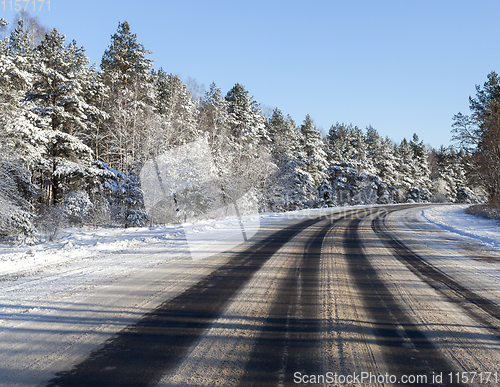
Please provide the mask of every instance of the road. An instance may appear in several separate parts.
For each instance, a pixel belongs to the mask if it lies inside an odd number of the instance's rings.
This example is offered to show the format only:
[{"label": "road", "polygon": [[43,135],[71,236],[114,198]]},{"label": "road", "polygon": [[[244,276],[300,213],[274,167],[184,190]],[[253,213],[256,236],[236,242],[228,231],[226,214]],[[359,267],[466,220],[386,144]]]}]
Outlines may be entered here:
[{"label": "road", "polygon": [[394,385],[451,385],[474,386],[499,385],[500,379],[500,311],[498,294],[488,291],[485,278],[447,265],[447,257],[457,254],[498,265],[500,261],[498,252],[445,239],[438,231],[415,222],[411,217],[412,205],[351,209],[312,219],[295,220],[278,229],[259,232],[254,239],[224,255],[212,269],[116,334],[78,363],[57,373],[45,386],[288,386],[304,384],[389,386]]}]

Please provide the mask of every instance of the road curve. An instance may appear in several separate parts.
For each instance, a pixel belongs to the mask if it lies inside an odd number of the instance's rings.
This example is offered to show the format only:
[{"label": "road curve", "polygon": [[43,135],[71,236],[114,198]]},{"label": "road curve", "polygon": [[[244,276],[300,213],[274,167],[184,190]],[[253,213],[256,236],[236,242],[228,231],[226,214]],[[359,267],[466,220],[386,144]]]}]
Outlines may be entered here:
[{"label": "road curve", "polygon": [[301,384],[332,385],[495,385],[500,379],[500,314],[497,300],[486,297],[447,273],[433,259],[434,251],[423,249],[415,253],[395,231],[400,224],[391,223],[391,213],[411,209],[414,205],[351,209],[312,219],[301,220],[248,245],[207,276],[176,297],[165,301],[135,324],[126,328],[70,370],[60,371],[46,386],[285,386]]}]

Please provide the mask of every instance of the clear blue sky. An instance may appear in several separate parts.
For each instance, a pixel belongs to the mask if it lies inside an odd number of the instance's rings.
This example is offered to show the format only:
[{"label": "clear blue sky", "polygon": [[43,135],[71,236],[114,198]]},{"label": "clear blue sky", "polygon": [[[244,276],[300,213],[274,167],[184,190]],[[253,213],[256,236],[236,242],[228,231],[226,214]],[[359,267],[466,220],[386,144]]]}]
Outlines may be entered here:
[{"label": "clear blue sky", "polygon": [[[157,68],[178,74],[185,80],[189,77],[208,87],[213,80],[225,93],[237,82],[243,84],[254,98],[265,107],[281,109],[284,114],[290,114],[299,125],[309,113],[324,134],[334,122],[352,123],[362,128],[370,124],[382,134],[398,142],[404,137],[410,138],[415,131],[424,142],[435,147],[450,144],[452,116],[458,112],[468,113],[468,97],[475,94],[475,84],[484,84],[488,73],[493,70],[500,72],[500,30],[498,20],[500,0],[425,0],[277,1],[269,0],[239,1],[199,0],[136,1],[51,0],[51,9],[32,12],[45,25],[56,28],[85,47],[91,61],[99,64],[119,21],[128,20],[139,41],[149,50]],[[12,20],[16,12],[0,10],[0,16]]]}]

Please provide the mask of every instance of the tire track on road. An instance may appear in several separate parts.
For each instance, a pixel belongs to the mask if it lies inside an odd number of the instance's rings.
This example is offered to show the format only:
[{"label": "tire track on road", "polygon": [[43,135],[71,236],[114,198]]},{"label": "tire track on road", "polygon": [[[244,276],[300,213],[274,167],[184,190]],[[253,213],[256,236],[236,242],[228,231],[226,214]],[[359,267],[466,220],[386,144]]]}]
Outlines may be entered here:
[{"label": "tire track on road", "polygon": [[233,295],[237,293],[275,252],[301,231],[322,220],[321,218],[306,220],[272,234],[259,243],[251,246],[242,252],[238,253],[225,264],[175,298],[167,301],[145,316],[135,324],[128,327],[106,342],[102,348],[94,352],[85,360],[71,370],[58,373],[55,378],[48,382],[48,386],[73,387],[147,386],[158,382],[160,378],[178,365],[187,354],[191,347],[214,321],[220,316]]},{"label": "tire track on road", "polygon": [[[468,316],[488,329],[496,336],[500,338],[500,307],[492,301],[479,295],[471,290],[462,285],[457,281],[408,248],[403,242],[396,238],[388,231],[388,227],[385,223],[385,219],[388,213],[381,215],[372,220],[372,229],[379,237],[390,249],[393,253],[395,257],[403,263],[423,281],[433,288],[452,302],[462,308]],[[468,303],[464,304],[464,298]],[[484,314],[476,309],[479,308]],[[476,308],[470,306],[475,304]]]},{"label": "tire track on road", "polygon": [[359,291],[363,301],[363,305],[371,318],[375,339],[380,347],[387,366],[392,368],[387,373],[397,376],[399,380],[404,375],[428,375],[427,383],[413,385],[437,386],[441,384],[432,384],[432,375],[435,369],[441,371],[445,374],[453,371],[446,360],[419,329],[399,305],[387,286],[380,278],[363,249],[363,245],[359,236],[359,225],[362,219],[354,219],[347,222],[344,237],[344,243],[349,269],[349,274]]},{"label": "tire track on road", "polygon": [[322,374],[321,341],[321,328],[322,324],[320,309],[320,265],[322,244],[326,234],[340,219],[334,220],[325,220],[316,232],[304,244],[304,253],[297,252],[296,265],[289,270],[276,296],[271,308],[272,314],[266,318],[262,332],[257,340],[239,386],[283,386],[294,385],[293,376],[296,371],[302,374]]}]

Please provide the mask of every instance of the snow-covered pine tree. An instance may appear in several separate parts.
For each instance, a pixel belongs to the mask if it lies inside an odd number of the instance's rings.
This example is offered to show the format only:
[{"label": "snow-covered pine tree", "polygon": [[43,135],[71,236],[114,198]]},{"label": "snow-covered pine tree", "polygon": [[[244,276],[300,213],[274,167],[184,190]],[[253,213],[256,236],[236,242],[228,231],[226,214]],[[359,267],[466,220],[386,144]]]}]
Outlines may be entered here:
[{"label": "snow-covered pine tree", "polygon": [[399,161],[398,170],[398,184],[399,194],[398,201],[403,202],[422,202],[430,200],[430,178],[430,171],[427,164],[427,153],[422,142],[419,142],[418,136],[414,135],[413,140],[409,142],[404,138],[396,150],[396,154]]},{"label": "snow-covered pine tree", "polygon": [[283,113],[277,107],[273,111],[272,116],[266,121],[266,128],[272,142],[272,156],[277,166],[280,166],[287,162],[290,152],[302,152],[302,135],[295,125],[295,122],[289,117],[284,117]]},{"label": "snow-covered pine tree", "polygon": [[315,188],[326,179],[326,172],[328,164],[327,161],[327,155],[324,149],[324,145],[321,134],[316,128],[312,119],[309,115],[306,115],[305,119],[300,128],[302,134],[303,142],[302,146],[306,156],[306,162],[305,169],[311,176],[314,188]]},{"label": "snow-covered pine tree", "polygon": [[24,27],[23,22],[19,21],[17,26],[12,32],[8,40],[0,41],[0,75],[1,79],[0,88],[0,116],[5,120],[6,117],[11,118],[22,115],[26,115],[27,108],[23,113],[23,102],[25,92],[30,88],[33,81],[33,66],[36,61],[34,49],[29,46],[30,33]]},{"label": "snow-covered pine tree", "polygon": [[350,127],[342,123],[337,122],[336,124],[331,126],[328,134],[326,138],[328,161],[329,163],[333,163],[337,165],[342,165],[347,164],[347,161],[350,157],[349,153],[350,144],[349,137]]},{"label": "snow-covered pine tree", "polygon": [[75,40],[66,46],[65,36],[54,28],[45,38],[36,49],[36,62],[33,66],[34,74],[34,82],[27,94],[26,100],[32,104],[32,110],[37,116],[36,125],[43,130],[45,137],[45,157],[49,164],[40,170],[44,184],[49,183],[46,192],[46,200],[52,204],[56,204],[70,191],[90,189],[87,185],[92,179],[94,171],[91,165],[93,158],[91,149],[76,136],[80,133],[85,132],[90,124],[95,118],[103,115],[99,108],[89,103],[87,91],[93,88],[92,84],[95,80],[92,69],[88,67],[88,61],[83,48],[77,47]]},{"label": "snow-covered pine tree", "polygon": [[211,83],[209,90],[205,94],[200,103],[198,118],[199,131],[208,134],[208,139],[212,152],[213,158],[221,157],[223,152],[229,151],[228,146],[230,142],[231,128],[234,124],[234,117],[229,113],[227,100],[222,95],[220,88],[217,87],[215,83]]},{"label": "snow-covered pine tree", "polygon": [[101,63],[101,67],[110,83],[111,92],[117,92],[126,88],[130,85],[133,85],[138,78],[146,78],[145,81],[150,80],[148,75],[152,67],[152,60],[147,58],[146,55],[151,54],[151,51],[145,49],[143,45],[138,42],[136,34],[131,33],[130,24],[126,21],[122,23],[119,21],[117,31],[111,38],[111,45],[104,52]]},{"label": "snow-covered pine tree", "polygon": [[332,163],[336,165],[342,165],[351,167],[359,171],[366,169],[365,163],[367,156],[367,148],[366,139],[361,129],[355,126],[337,122],[335,125],[332,125],[326,138],[328,159]]},{"label": "snow-covered pine tree", "polygon": [[[33,78],[31,73],[27,71],[33,62],[33,51],[28,42],[29,36],[21,20],[11,34],[11,38],[0,42],[0,180],[3,184],[0,188],[0,229],[3,230],[2,237],[14,237],[17,243],[31,244],[36,242],[36,231],[34,226],[35,214],[34,201],[38,195],[38,187],[30,181],[32,177],[31,170],[34,166],[43,164],[43,136],[32,123],[29,118],[31,114],[29,108],[23,102],[25,92],[31,85]],[[1,25],[7,25],[6,21],[2,20]]]},{"label": "snow-covered pine tree", "polygon": [[0,186],[0,238],[14,238],[15,243],[24,244],[33,244],[37,242],[36,231],[34,224],[34,209],[31,203],[37,196],[37,187],[32,184],[28,170],[18,162],[12,161],[6,158],[4,152],[0,158],[0,180],[2,183]]},{"label": "snow-covered pine tree", "polygon": [[428,162],[428,152],[423,142],[419,138],[415,132],[412,139],[409,144],[413,151],[414,159],[416,168],[415,169],[415,181],[417,186],[418,192],[418,201],[430,201],[430,189],[431,185],[430,174],[430,170]]},{"label": "snow-covered pine tree", "polygon": [[233,115],[229,113],[228,106],[229,104],[222,94],[220,89],[213,83],[200,101],[198,119],[198,129],[202,137],[206,138],[210,153],[213,170],[211,174],[214,180],[211,183],[213,187],[212,191],[217,191],[219,195],[218,199],[212,198],[215,196],[213,192],[207,196],[212,197],[211,207],[216,206],[219,202],[221,207],[233,205],[236,200],[250,190],[252,185],[252,180],[248,181],[248,185],[242,184],[242,176],[240,176],[238,171],[242,168],[240,154],[241,146],[236,143],[236,139],[232,136],[231,131],[235,123]]},{"label": "snow-covered pine tree", "polygon": [[412,192],[415,182],[413,178],[415,174],[414,156],[413,151],[405,137],[396,148],[396,155],[399,162],[397,166],[398,176],[398,202],[405,202],[409,200],[413,201]]},{"label": "snow-covered pine tree", "polygon": [[228,104],[228,111],[231,117],[231,133],[233,148],[231,152],[231,174],[233,177],[233,185],[238,195],[242,195],[247,191],[256,193],[259,203],[262,202],[262,194],[268,177],[270,173],[275,167],[272,163],[269,148],[270,140],[268,136],[263,115],[258,103],[251,97],[246,89],[241,84],[237,83],[227,94],[225,98]]},{"label": "snow-covered pine tree", "polygon": [[233,161],[236,156],[235,151],[237,148],[234,143],[234,139],[231,135],[231,129],[234,122],[234,117],[228,112],[228,102],[223,96],[220,89],[213,82],[209,89],[205,94],[200,103],[198,118],[199,132],[206,136],[216,171],[217,176],[221,179],[221,186],[224,193],[225,187],[230,179]]},{"label": "snow-covered pine tree", "polygon": [[97,176],[100,197],[107,199],[107,204],[102,206],[104,211],[109,211],[109,215],[115,223],[129,227],[141,227],[145,225],[148,219],[147,215],[144,208],[144,201],[143,192],[140,185],[139,178],[132,170],[125,174],[111,167],[103,161],[97,160],[93,164],[98,171]]},{"label": "snow-covered pine tree", "polygon": [[378,203],[393,203],[397,198],[397,193],[396,182],[397,184],[396,159],[394,153],[394,149],[392,141],[388,138],[382,138],[377,131],[371,125],[366,128],[367,160],[367,165],[368,173],[375,175],[379,178],[381,182],[377,186]]},{"label": "snow-covered pine tree", "polygon": [[446,149],[443,145],[438,149],[432,149],[430,154],[431,166],[430,164],[432,183],[431,194],[432,192],[431,200],[434,202],[455,202],[456,198],[456,187],[454,183],[454,179],[450,170],[449,165],[450,154],[448,149]]},{"label": "snow-covered pine tree", "polygon": [[369,173],[374,174],[378,174],[379,170],[378,171],[377,165],[381,160],[382,155],[384,147],[384,143],[383,139],[379,134],[377,130],[370,125],[366,129],[365,139],[366,149],[366,161],[365,170]]},{"label": "snow-covered pine tree", "polygon": [[143,193],[140,187],[139,178],[131,171],[129,171],[123,184],[124,190],[123,200],[125,204],[124,223],[125,227],[142,227],[146,224],[148,217],[144,209],[144,202]]},{"label": "snow-covered pine tree", "polygon": [[366,138],[361,129],[356,126],[337,123],[330,128],[329,133],[326,139],[328,159],[329,157],[328,181],[335,195],[337,203],[341,205],[350,204],[364,204],[378,202],[377,192],[382,184],[379,178],[374,174],[373,163],[367,158],[368,154],[367,147]]},{"label": "snow-covered pine tree", "polygon": [[267,144],[270,140],[266,130],[265,121],[258,103],[250,96],[248,91],[241,84],[237,83],[229,90],[226,96],[228,103],[228,111],[233,116],[234,122],[232,129],[232,134],[239,144]]},{"label": "snow-covered pine tree", "polygon": [[132,168],[140,168],[148,151],[145,146],[149,145],[149,138],[143,138],[150,128],[146,125],[151,122],[155,103],[154,76],[150,71],[152,66],[152,60],[145,57],[152,52],[145,49],[143,45],[138,42],[136,34],[131,33],[129,22],[118,23],[117,31],[111,38],[111,44],[104,53],[101,63],[103,80],[107,88],[108,97],[105,104],[106,110],[110,116],[103,128],[106,136],[106,148],[101,152],[102,158],[111,166],[122,171],[127,171]]},{"label": "snow-covered pine tree", "polygon": [[172,133],[172,137],[170,138],[169,145],[181,145],[195,140],[199,134],[196,123],[197,111],[197,105],[193,100],[186,86],[176,74],[166,74],[161,67],[155,74],[156,78],[156,91],[155,105],[158,112],[161,116],[168,133]]},{"label": "snow-covered pine tree", "polygon": [[268,131],[271,135],[272,141],[272,152],[273,160],[277,168],[271,180],[270,178],[266,188],[266,194],[269,207],[274,211],[291,211],[301,209],[312,206],[314,193],[314,182],[311,175],[306,170],[307,157],[303,147],[304,139],[300,129],[296,127],[295,123],[289,116],[285,118],[279,109],[275,109],[267,124]]},{"label": "snow-covered pine tree", "polygon": [[456,151],[452,148],[446,148],[442,146],[437,150],[433,149],[431,153],[433,159],[431,175],[432,179],[432,201],[438,202],[469,203],[475,203],[481,200],[472,189],[468,186],[465,164],[465,151],[462,150]]}]

